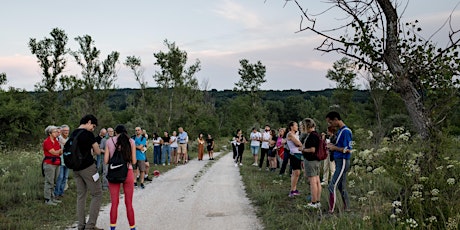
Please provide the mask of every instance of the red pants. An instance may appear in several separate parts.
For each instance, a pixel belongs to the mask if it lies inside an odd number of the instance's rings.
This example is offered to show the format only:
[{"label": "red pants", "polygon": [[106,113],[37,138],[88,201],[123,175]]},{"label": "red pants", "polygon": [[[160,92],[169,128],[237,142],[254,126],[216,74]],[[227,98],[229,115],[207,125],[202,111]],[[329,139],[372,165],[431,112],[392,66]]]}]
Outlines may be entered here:
[{"label": "red pants", "polygon": [[123,184],[123,187],[125,198],[124,197],[125,202],[126,210],[128,221],[130,226],[135,226],[135,222],[134,211],[132,204],[133,195],[134,191],[134,179],[133,170],[129,168],[127,178],[124,183],[109,183],[109,188],[111,200],[110,221],[111,226],[115,226],[117,221],[118,211],[119,198],[120,190],[121,185]]}]

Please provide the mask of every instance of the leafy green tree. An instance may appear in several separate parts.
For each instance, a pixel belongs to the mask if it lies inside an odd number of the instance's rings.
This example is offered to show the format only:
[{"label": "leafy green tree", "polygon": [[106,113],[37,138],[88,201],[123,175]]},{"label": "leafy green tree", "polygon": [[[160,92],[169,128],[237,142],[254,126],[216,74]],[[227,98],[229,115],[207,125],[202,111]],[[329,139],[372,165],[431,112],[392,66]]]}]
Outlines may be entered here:
[{"label": "leafy green tree", "polygon": [[95,114],[102,121],[106,120],[109,121],[112,119],[109,114],[102,108],[107,106],[104,101],[108,98],[110,91],[108,90],[115,88],[115,82],[117,78],[116,65],[119,59],[119,53],[115,51],[112,51],[105,60],[100,61],[100,51],[95,47],[94,40],[88,35],[84,35],[75,38],[79,45],[79,50],[71,52],[77,63],[82,69],[82,78],[81,82],[82,86],[82,100],[74,105],[79,107],[77,110],[81,112],[80,116],[87,113]]},{"label": "leafy green tree", "polygon": [[178,124],[182,121],[189,116],[194,116],[193,112],[196,108],[196,103],[200,103],[200,94],[196,92],[199,90],[198,85],[198,81],[195,76],[195,75],[201,68],[198,58],[193,65],[186,67],[188,56],[186,51],[182,51],[174,42],[171,43],[166,39],[163,44],[168,48],[168,52],[159,51],[159,52],[153,54],[156,59],[155,65],[160,67],[160,70],[156,71],[153,77],[162,92],[155,102],[154,106],[158,114],[163,114],[156,120],[160,120],[160,124],[164,124],[166,130],[171,130],[172,126],[177,124],[184,126],[184,124]]},{"label": "leafy green tree", "polygon": [[266,67],[259,61],[254,64],[250,64],[247,59],[241,59],[240,62],[241,68],[237,71],[240,76],[240,80],[235,84],[234,90],[245,93],[249,93],[251,100],[251,107],[253,111],[250,113],[253,117],[256,123],[260,124],[265,121],[261,120],[266,116],[266,111],[262,110],[260,94],[260,85],[267,81],[265,80]]},{"label": "leafy green tree", "polygon": [[339,112],[341,112],[345,117],[354,112],[353,107],[353,100],[352,102],[355,86],[355,81],[356,77],[355,64],[349,58],[345,57],[333,63],[333,69],[327,71],[326,77],[331,80],[337,82],[337,89],[338,90],[334,91],[333,98],[339,107]]},{"label": "leafy green tree", "polygon": [[68,52],[66,48],[68,38],[63,29],[55,28],[50,32],[51,38],[45,38],[39,41],[34,38],[30,38],[29,43],[29,47],[32,53],[37,57],[37,61],[41,69],[43,77],[41,82],[35,85],[35,89],[38,91],[42,91],[46,92],[40,99],[43,106],[41,110],[43,113],[42,117],[45,122],[51,124],[55,124],[59,122],[60,112],[57,91],[58,84],[60,75],[61,75],[67,63],[65,56]]},{"label": "leafy green tree", "polygon": [[127,66],[132,70],[136,81],[139,85],[140,89],[140,93],[141,93],[139,101],[139,107],[137,115],[143,115],[148,116],[148,110],[146,98],[146,93],[147,82],[145,79],[144,73],[145,69],[142,66],[140,57],[130,56],[128,56],[123,64]]}]

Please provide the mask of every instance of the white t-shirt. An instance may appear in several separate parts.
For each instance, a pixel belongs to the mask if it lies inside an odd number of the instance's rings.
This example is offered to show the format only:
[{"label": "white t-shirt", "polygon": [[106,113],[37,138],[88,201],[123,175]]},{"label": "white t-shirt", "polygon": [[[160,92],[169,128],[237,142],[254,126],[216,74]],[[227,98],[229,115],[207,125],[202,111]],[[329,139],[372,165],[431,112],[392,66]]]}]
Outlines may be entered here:
[{"label": "white t-shirt", "polygon": [[[259,141],[262,136],[260,132],[251,132],[250,136],[251,142],[251,146],[260,146],[260,141]],[[257,140],[254,140],[255,139]]]},{"label": "white t-shirt", "polygon": [[262,135],[263,139],[262,143],[261,148],[266,149],[270,148],[269,147],[270,135],[271,137],[270,132],[264,132]]},{"label": "white t-shirt", "polygon": [[171,136],[170,139],[170,143],[171,141],[170,147],[176,148],[178,147],[177,138],[176,136]]}]

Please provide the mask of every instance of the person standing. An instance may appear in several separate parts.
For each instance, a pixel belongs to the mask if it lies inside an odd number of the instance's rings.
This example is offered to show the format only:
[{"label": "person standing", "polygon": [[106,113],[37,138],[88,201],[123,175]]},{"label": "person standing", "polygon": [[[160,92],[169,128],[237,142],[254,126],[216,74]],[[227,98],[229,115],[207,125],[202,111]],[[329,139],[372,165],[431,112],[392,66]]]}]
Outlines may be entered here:
[{"label": "person standing", "polygon": [[173,163],[176,165],[178,164],[179,159],[178,148],[177,135],[176,131],[173,131],[172,136],[170,138],[170,146],[172,154]]},{"label": "person standing", "polygon": [[202,133],[200,133],[197,139],[198,145],[197,150],[198,148],[198,159],[199,161],[203,160],[204,151],[204,147],[205,141],[204,137]]},{"label": "person standing", "polygon": [[184,131],[183,127],[179,127],[178,130],[179,131],[178,140],[179,147],[178,148],[178,153],[183,159],[183,163],[187,163],[188,161],[187,147],[188,141],[188,136],[187,132]]},{"label": "person standing", "polygon": [[[63,197],[65,189],[65,186],[67,182],[69,173],[69,169],[65,166],[63,158],[63,156],[61,153],[61,163],[59,169],[59,174],[56,181],[56,186],[54,190],[55,200],[59,200]],[[58,139],[60,144],[61,149],[63,149],[65,144],[68,141],[70,129],[68,125],[63,125],[59,128],[61,128],[61,134]]]},{"label": "person standing", "polygon": [[297,185],[300,174],[302,153],[301,152],[302,144],[299,139],[298,130],[298,126],[297,122],[291,121],[288,125],[287,142],[288,147],[289,145],[290,153],[289,160],[292,168],[291,181],[291,187],[289,197],[293,197],[301,194],[297,189]]},{"label": "person standing", "polygon": [[155,132],[154,134],[153,132],[153,152],[154,164],[155,166],[161,163],[162,159],[161,158],[161,144],[162,140],[160,136]]},{"label": "person standing", "polygon": [[245,147],[245,143],[247,142],[245,137],[243,136],[242,131],[241,129],[238,129],[235,137],[237,154],[236,157],[235,161],[235,165],[236,167],[239,161],[239,165],[242,166],[242,158],[244,151]]},{"label": "person standing", "polygon": [[267,156],[266,163],[266,168],[268,171],[269,167],[268,153],[270,146],[270,141],[271,137],[270,130],[271,130],[269,125],[265,125],[265,128],[261,138],[261,153],[258,166],[259,166],[260,171],[261,170],[263,166],[265,158],[265,156]]},{"label": "person standing", "polygon": [[99,134],[96,138],[96,140],[99,145],[101,152],[101,154],[97,155],[96,156],[96,163],[98,171],[98,172],[102,172],[102,159],[104,154],[104,150],[105,150],[104,146],[101,146],[101,143],[104,138],[105,140],[105,138],[107,134],[107,130],[104,128],[102,128],[99,133]]},{"label": "person standing", "polygon": [[109,160],[113,155],[116,149],[120,151],[122,155],[124,160],[128,163],[128,173],[126,179],[123,183],[113,183],[109,182],[109,188],[111,200],[110,219],[110,230],[115,230],[118,214],[118,210],[120,190],[121,184],[123,184],[123,189],[127,216],[129,224],[131,230],[136,230],[135,222],[135,218],[134,211],[132,203],[134,190],[134,180],[133,165],[136,164],[136,147],[133,139],[129,138],[126,128],[122,125],[117,125],[115,129],[116,135],[115,137],[110,137],[106,144],[104,158],[104,163],[108,164]]},{"label": "person standing", "polygon": [[169,133],[165,131],[164,134],[165,135],[161,138],[162,140],[162,155],[161,160],[162,158],[162,163],[164,166],[166,162],[167,165],[170,165],[172,160],[171,159],[171,153],[170,142],[170,138]]},{"label": "person standing", "polygon": [[61,157],[63,151],[57,138],[59,137],[58,127],[51,125],[45,129],[45,133],[48,137],[44,141],[42,147],[43,147],[44,155],[43,163],[42,165],[45,178],[44,183],[44,194],[45,204],[50,205],[56,205],[61,202],[54,197],[54,192],[55,180],[59,174],[59,167],[61,163]]},{"label": "person standing", "polygon": [[[72,136],[76,136],[79,132],[78,141],[78,146],[83,156],[83,161],[80,167],[76,169],[73,169],[77,192],[77,209],[78,229],[101,229],[96,227],[96,224],[102,200],[102,190],[100,177],[92,153],[99,155],[101,152],[98,144],[93,133],[94,130],[98,123],[97,119],[94,115],[88,114],[81,118],[79,127],[72,132]],[[86,223],[86,214],[85,214],[87,195],[88,189],[91,196],[91,201],[89,211],[89,217]]]},{"label": "person standing", "polygon": [[305,160],[304,160],[306,175],[310,184],[311,202],[307,204],[307,207],[314,208],[320,208],[321,206],[320,200],[322,187],[321,186],[319,174],[320,172],[320,162],[315,153],[319,150],[320,139],[319,134],[315,131],[316,125],[312,118],[305,118],[302,123],[302,132],[308,134],[303,146],[302,153]]},{"label": "person standing", "polygon": [[251,144],[251,152],[253,156],[254,160],[253,166],[258,166],[258,153],[260,146],[260,141],[262,137],[260,131],[259,133],[255,127],[253,127],[250,136]]},{"label": "person standing", "polygon": [[[136,133],[135,136],[131,138],[134,139],[136,148],[136,163],[133,168],[136,172],[134,176],[133,177],[134,181],[136,181],[137,177],[139,177],[140,183],[141,188],[144,189],[145,188],[144,183],[144,177],[146,170],[146,155],[144,149],[144,147],[146,147],[147,140],[146,139],[143,135],[143,131],[140,127],[136,127],[135,130]],[[138,182],[134,182],[134,186],[137,187],[137,183]]]},{"label": "person standing", "polygon": [[[107,175],[108,170],[108,166],[107,164],[103,164],[102,167],[102,188],[104,189],[108,189],[108,181],[106,177]],[[110,128],[107,128],[107,137],[101,140],[101,146],[105,147],[104,148],[104,157],[105,155],[105,150],[106,144],[108,139],[114,136],[114,130],[112,127],[108,127]],[[101,150],[102,152],[102,149]]]},{"label": "person standing", "polygon": [[214,160],[213,155],[213,150],[215,146],[215,144],[214,140],[211,135],[212,134],[208,134],[207,137],[206,141],[207,145],[208,156],[210,160]]},{"label": "person standing", "polygon": [[[334,174],[335,170],[335,164],[333,156],[333,152],[329,150],[329,157],[323,161],[324,165],[323,166],[323,178],[321,184],[322,185],[327,185],[329,182],[329,176]],[[326,143],[336,143],[336,136],[335,136],[337,129],[336,127],[328,126],[327,132],[327,136],[328,137],[324,136]]]},{"label": "person standing", "polygon": [[327,144],[328,149],[332,151],[336,167],[336,169],[328,186],[329,194],[329,213],[333,213],[335,208],[336,200],[336,188],[338,188],[340,192],[344,205],[344,210],[349,212],[350,208],[350,204],[347,190],[346,189],[346,176],[348,171],[350,167],[350,161],[352,146],[352,132],[344,123],[339,113],[334,111],[330,112],[326,115],[326,121],[330,126],[334,126],[338,128],[336,142]]},{"label": "person standing", "polygon": [[269,150],[267,156],[269,163],[269,171],[271,172],[275,172],[277,167],[277,160],[276,155],[277,157],[276,146],[277,138],[275,130],[271,130],[270,133]]}]

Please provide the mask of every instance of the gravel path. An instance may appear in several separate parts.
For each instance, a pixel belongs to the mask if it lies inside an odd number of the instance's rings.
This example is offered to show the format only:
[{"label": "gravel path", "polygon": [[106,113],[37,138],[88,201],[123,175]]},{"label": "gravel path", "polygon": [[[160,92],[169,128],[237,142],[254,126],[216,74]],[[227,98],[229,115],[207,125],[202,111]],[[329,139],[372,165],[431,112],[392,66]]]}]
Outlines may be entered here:
[{"label": "gravel path", "polygon": [[[216,160],[210,161],[205,157],[204,161],[191,160],[188,164],[179,166],[157,177],[143,189],[136,189],[133,200],[137,229],[144,230],[160,229],[164,230],[175,229],[198,229],[202,230],[247,229],[264,229],[255,215],[254,209],[251,205],[246,195],[239,171],[239,167],[234,167],[230,153],[219,157],[219,153],[215,153]],[[117,229],[129,229],[127,221],[123,197],[121,195],[118,217]],[[97,226],[105,229],[109,228],[109,220],[110,204],[102,208],[99,216]]]}]

